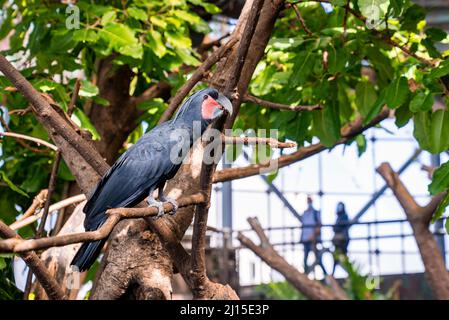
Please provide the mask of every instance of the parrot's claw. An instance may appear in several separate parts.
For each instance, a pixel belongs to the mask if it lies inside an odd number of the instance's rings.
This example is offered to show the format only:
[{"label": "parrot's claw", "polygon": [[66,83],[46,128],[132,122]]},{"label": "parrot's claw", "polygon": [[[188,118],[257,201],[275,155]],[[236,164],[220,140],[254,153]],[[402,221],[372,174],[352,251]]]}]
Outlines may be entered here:
[{"label": "parrot's claw", "polygon": [[147,202],[149,207],[154,207],[158,208],[158,213],[157,215],[152,217],[153,220],[156,220],[162,217],[165,213],[164,207],[163,206],[163,202],[157,201],[153,199],[148,199]]},{"label": "parrot's claw", "polygon": [[177,201],[175,199],[168,197],[164,198],[164,203],[168,203],[172,204],[173,208],[173,210],[169,212],[170,215],[174,215],[177,211],[179,206],[178,205]]}]

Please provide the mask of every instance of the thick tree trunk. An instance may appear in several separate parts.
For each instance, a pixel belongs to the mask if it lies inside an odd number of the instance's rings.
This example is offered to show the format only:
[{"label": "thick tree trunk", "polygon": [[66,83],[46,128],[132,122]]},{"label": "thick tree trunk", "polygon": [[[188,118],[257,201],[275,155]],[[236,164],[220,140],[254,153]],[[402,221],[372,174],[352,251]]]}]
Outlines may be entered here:
[{"label": "thick tree trunk", "polygon": [[[133,259],[137,265],[140,260],[147,261],[147,257],[161,256],[167,259],[167,263],[159,263],[164,266],[173,265],[165,249],[156,244],[151,248],[161,248],[155,251],[151,250],[141,251],[139,256],[132,256],[127,254],[137,250],[136,246],[141,240],[144,233],[138,232],[127,235],[130,237],[128,243],[132,247],[117,247],[111,246],[108,250],[108,256],[102,275],[99,279],[92,296],[93,299],[107,297],[115,300],[123,295],[130,283],[130,279],[136,277],[127,275],[127,266]],[[282,5],[282,1],[274,1],[266,0],[256,28],[256,36],[251,43],[250,51],[244,65],[241,79],[239,83],[239,90],[241,94],[245,92],[257,64],[263,55],[276,19]],[[167,188],[170,197],[177,198],[181,195],[185,196],[199,192],[199,178],[201,167],[202,151],[197,147],[191,156],[190,165],[184,165],[173,180],[169,181]],[[164,219],[174,232],[175,237],[180,241],[193,219],[194,207],[181,208],[175,216],[169,216]],[[213,78],[212,85],[221,90],[226,83],[226,79],[231,75],[237,54],[236,50],[232,56],[218,66],[216,74]],[[237,298],[234,294],[217,284],[215,286],[211,284],[210,291],[205,295],[209,298]],[[108,265],[116,262],[109,257],[116,256],[115,251],[119,254],[126,255],[113,277],[108,276],[109,272]],[[239,37],[243,31],[248,11],[251,6],[251,1],[248,1],[243,10],[237,28],[236,36]],[[160,272],[165,279],[162,283],[167,283],[171,276],[168,268],[158,268],[165,271]],[[111,286],[113,281],[116,289],[113,295],[105,295],[104,291]],[[152,290],[148,286],[157,286],[157,283],[138,283],[148,288],[143,291]],[[131,228],[130,222],[125,222],[121,228]],[[134,287],[134,297],[138,291],[142,291],[139,287]],[[147,269],[147,275],[152,273],[151,269]],[[120,268],[124,276],[120,278]],[[159,242],[158,238],[153,238],[155,242]],[[115,239],[112,235],[109,239]]]}]

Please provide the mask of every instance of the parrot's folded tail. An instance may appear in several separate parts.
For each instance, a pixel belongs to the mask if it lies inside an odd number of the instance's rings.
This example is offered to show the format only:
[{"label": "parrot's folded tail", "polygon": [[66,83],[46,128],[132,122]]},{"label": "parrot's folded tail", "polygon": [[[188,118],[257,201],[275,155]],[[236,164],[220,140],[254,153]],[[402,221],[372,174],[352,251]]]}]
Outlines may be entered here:
[{"label": "parrot's folded tail", "polygon": [[99,255],[105,243],[105,239],[101,240],[96,241],[83,243],[70,264],[77,266],[80,272],[85,271],[90,268],[95,261]]}]

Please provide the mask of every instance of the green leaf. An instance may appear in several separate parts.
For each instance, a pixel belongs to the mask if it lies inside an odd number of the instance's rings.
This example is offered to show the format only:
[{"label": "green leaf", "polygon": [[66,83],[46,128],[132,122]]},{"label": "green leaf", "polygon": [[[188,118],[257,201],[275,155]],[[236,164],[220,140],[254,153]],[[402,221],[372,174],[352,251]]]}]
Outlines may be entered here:
[{"label": "green leaf", "polygon": [[198,66],[202,63],[196,58],[195,58],[190,50],[177,48],[175,51],[176,53],[186,65],[197,66]]},{"label": "green leaf", "polygon": [[310,74],[311,74],[313,66],[313,55],[311,51],[303,51],[298,54],[294,61],[294,64],[292,69],[292,73],[290,77],[290,84],[294,86],[299,86],[303,84],[307,79]]},{"label": "green leaf", "polygon": [[123,24],[112,23],[108,23],[100,32],[101,37],[106,40],[111,48],[124,55],[139,59],[143,58],[143,49],[142,44],[138,42],[133,31],[127,26]]},{"label": "green leaf", "polygon": [[444,76],[449,74],[449,59],[447,59],[440,63],[440,65],[436,68],[432,69],[429,73],[429,78],[431,79],[440,78]]},{"label": "green leaf", "polygon": [[98,132],[94,126],[91,122],[89,118],[83,111],[78,108],[74,110],[72,117],[72,118],[75,123],[81,127],[88,130],[92,135],[93,140],[97,140],[101,138]]},{"label": "green leaf", "polygon": [[96,96],[99,94],[99,90],[98,87],[91,82],[87,80],[82,80],[79,92],[79,96],[84,97],[88,97],[88,98]]},{"label": "green leaf", "polygon": [[366,151],[367,147],[366,139],[364,135],[363,134],[359,134],[356,138],[355,140],[357,144],[358,151],[358,155],[359,157]]},{"label": "green leaf", "polygon": [[330,83],[331,91],[330,89],[330,95],[326,102],[323,110],[313,111],[313,131],[314,133],[326,147],[330,147],[334,145],[336,141],[340,138],[340,134],[341,124],[340,120],[338,100],[337,96],[338,94],[338,90],[337,86],[334,81]]},{"label": "green leaf", "polygon": [[398,128],[400,128],[406,125],[413,116],[413,114],[410,110],[408,105],[406,104],[402,105],[402,106],[395,110],[395,119],[396,117],[395,123]]},{"label": "green leaf", "polygon": [[358,0],[357,3],[359,8],[361,12],[374,26],[381,22],[388,8],[389,0]]},{"label": "green leaf", "polygon": [[388,107],[392,109],[395,109],[401,106],[405,102],[406,102],[409,91],[407,79],[404,77],[397,77],[387,88],[385,100]]},{"label": "green leaf", "polygon": [[382,90],[379,95],[371,107],[369,111],[365,117],[364,118],[364,123],[366,124],[375,118],[379,113],[382,108],[385,104],[385,90]]},{"label": "green leaf", "polygon": [[443,30],[439,28],[430,27],[432,28],[427,28],[425,32],[428,37],[433,41],[439,42],[447,38],[447,33]]},{"label": "green leaf", "polygon": [[356,98],[355,102],[360,112],[364,118],[369,114],[377,99],[377,94],[374,87],[370,82],[366,81],[361,81],[356,86]]},{"label": "green leaf", "polygon": [[150,29],[148,33],[147,40],[148,38],[148,45],[155,54],[156,56],[160,58],[162,57],[166,54],[167,50],[165,45],[163,42],[161,34],[157,31],[153,29]]},{"label": "green leaf", "polygon": [[416,93],[410,103],[410,111],[415,112],[413,113],[420,111],[427,111],[431,110],[434,102],[433,97],[433,95],[422,90],[421,90],[417,92]]},{"label": "green leaf", "polygon": [[328,52],[329,52],[328,63],[328,71],[332,74],[343,71],[348,60],[348,55],[345,49],[344,48],[340,48],[336,49],[332,47],[331,47]]},{"label": "green leaf", "polygon": [[4,270],[2,269],[6,268],[7,265],[5,259],[2,257],[0,257],[0,270]]},{"label": "green leaf", "polygon": [[144,21],[148,21],[148,17],[147,13],[143,10],[139,8],[133,7],[129,7],[131,8],[127,8],[127,11],[130,16],[138,20]]},{"label": "green leaf", "polygon": [[75,30],[73,33],[73,39],[80,42],[89,42],[94,43],[98,41],[100,37],[96,31],[92,29],[86,29]]},{"label": "green leaf", "polygon": [[109,23],[110,23],[114,22],[117,16],[116,11],[115,13],[114,9],[103,14],[100,24],[103,26],[105,26]]},{"label": "green leaf", "polygon": [[446,190],[449,186],[449,161],[439,167],[433,174],[432,181],[429,185],[428,188],[429,192],[433,195],[435,195]]},{"label": "green leaf", "polygon": [[175,31],[167,30],[164,34],[169,44],[170,44],[175,48],[181,48],[185,49],[186,48],[190,48],[192,44],[191,41],[190,37],[187,36],[180,32]]},{"label": "green leaf", "polygon": [[[439,204],[433,215],[432,219],[432,223],[434,223],[442,217],[446,209],[449,204],[449,194],[448,192]],[[446,218],[445,228],[449,234],[449,218]]]},{"label": "green leaf", "polygon": [[276,49],[283,50],[284,50],[296,47],[302,44],[304,41],[303,37],[299,36],[295,36],[297,37],[287,38],[271,38],[269,42],[269,46],[271,46]]},{"label": "green leaf", "polygon": [[198,6],[202,6],[208,13],[212,14],[216,14],[221,12],[221,9],[215,5],[202,0],[187,0],[191,3]]},{"label": "green leaf", "polygon": [[414,114],[414,129],[413,133],[421,148],[435,154],[445,151],[449,149],[449,112],[441,109],[434,112],[418,112]]},{"label": "green leaf", "polygon": [[28,198],[29,197],[27,193],[18,187],[9,179],[4,171],[0,171],[0,176],[3,181],[7,184],[10,189]]}]

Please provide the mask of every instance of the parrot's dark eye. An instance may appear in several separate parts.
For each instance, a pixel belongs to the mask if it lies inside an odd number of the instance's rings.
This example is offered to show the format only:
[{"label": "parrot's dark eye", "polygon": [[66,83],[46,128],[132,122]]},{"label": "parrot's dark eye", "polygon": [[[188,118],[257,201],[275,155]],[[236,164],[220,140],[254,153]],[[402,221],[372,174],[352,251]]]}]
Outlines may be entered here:
[{"label": "parrot's dark eye", "polygon": [[205,100],[209,97],[208,96],[207,94],[203,96],[203,100]]}]

